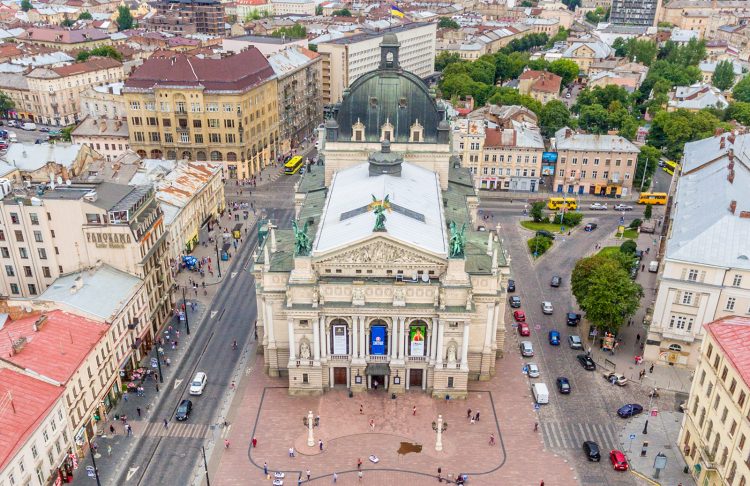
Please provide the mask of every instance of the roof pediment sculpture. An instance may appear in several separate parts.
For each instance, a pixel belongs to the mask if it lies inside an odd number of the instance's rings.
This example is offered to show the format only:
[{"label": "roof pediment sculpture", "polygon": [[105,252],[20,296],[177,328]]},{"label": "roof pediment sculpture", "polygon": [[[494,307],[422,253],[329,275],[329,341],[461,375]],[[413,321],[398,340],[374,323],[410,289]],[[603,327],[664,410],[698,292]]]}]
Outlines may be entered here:
[{"label": "roof pediment sculpture", "polygon": [[458,228],[455,222],[451,221],[449,225],[450,233],[450,238],[449,242],[450,250],[449,254],[451,258],[464,258],[465,242],[465,235],[466,223],[463,224],[460,230]]},{"label": "roof pediment sculpture", "polygon": [[390,206],[389,195],[385,195],[384,199],[382,201],[377,199],[376,196],[372,195],[373,202],[370,205],[371,208],[376,217],[375,224],[373,228],[373,232],[377,232],[386,231],[385,224],[386,219],[385,212],[387,209],[390,210]]},{"label": "roof pediment sculpture", "polygon": [[312,247],[312,243],[308,235],[306,234],[308,226],[307,221],[301,230],[298,225],[296,220],[292,220],[292,224],[295,237],[295,247],[294,252],[295,256],[309,256]]},{"label": "roof pediment sculpture", "polygon": [[445,263],[443,259],[420,253],[411,249],[394,244],[387,240],[378,238],[355,248],[334,254],[319,261],[318,263],[333,264],[341,264],[346,265],[350,264],[385,265],[390,266],[394,264],[413,264],[425,266],[430,266],[441,265]]}]

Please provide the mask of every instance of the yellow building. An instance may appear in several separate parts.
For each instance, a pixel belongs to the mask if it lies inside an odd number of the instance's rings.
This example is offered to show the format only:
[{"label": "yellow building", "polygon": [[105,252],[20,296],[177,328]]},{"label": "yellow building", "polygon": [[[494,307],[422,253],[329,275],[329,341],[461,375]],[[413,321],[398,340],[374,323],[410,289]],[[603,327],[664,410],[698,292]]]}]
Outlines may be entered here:
[{"label": "yellow building", "polygon": [[252,47],[235,55],[219,59],[201,58],[184,54],[165,53],[151,57],[130,76],[123,88],[130,131],[130,146],[142,157],[222,162],[224,166],[224,177],[242,179],[251,177],[274,160],[279,154],[277,83],[273,69],[265,57],[256,48]]},{"label": "yellow building", "polygon": [[713,322],[703,327],[706,331],[699,365],[695,373],[678,442],[695,482],[704,486],[737,485],[744,486],[750,478],[750,463],[748,459],[750,428],[748,417],[750,410],[750,360],[750,318],[731,316]]}]

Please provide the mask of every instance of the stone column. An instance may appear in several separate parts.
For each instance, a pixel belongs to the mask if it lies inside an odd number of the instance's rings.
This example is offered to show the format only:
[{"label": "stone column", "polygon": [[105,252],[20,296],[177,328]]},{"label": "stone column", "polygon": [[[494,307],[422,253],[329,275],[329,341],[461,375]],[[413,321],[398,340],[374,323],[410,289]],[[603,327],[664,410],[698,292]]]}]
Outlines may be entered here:
[{"label": "stone column", "polygon": [[269,348],[276,348],[276,343],[274,329],[274,321],[272,307],[272,303],[267,301],[266,302],[266,321],[264,322],[265,326],[265,334],[267,334],[267,340]]},{"label": "stone column", "polygon": [[437,341],[438,334],[437,323],[438,322],[436,318],[431,318],[430,334],[431,332],[430,341],[430,351],[429,358],[432,363],[434,363],[436,359]]},{"label": "stone column", "polygon": [[491,347],[493,350],[497,350],[497,334],[499,322],[500,308],[499,303],[495,303],[494,319],[493,323],[491,341],[492,339]]},{"label": "stone column", "polygon": [[319,320],[318,324],[320,328],[319,333],[320,333],[321,345],[320,349],[321,353],[321,358],[327,358],[328,354],[327,348],[329,339],[326,330],[326,325],[325,316],[320,315]]},{"label": "stone column", "polygon": [[365,316],[360,316],[359,320],[360,330],[360,342],[361,358],[365,358],[367,354],[367,336],[365,328],[366,326],[366,320]]},{"label": "stone column", "polygon": [[487,304],[487,319],[485,327],[485,340],[484,345],[485,351],[489,351],[491,349],[492,335],[491,337],[492,330],[494,323],[494,304]]},{"label": "stone column", "polygon": [[312,325],[313,329],[313,358],[317,365],[319,362],[321,357],[320,340],[320,329],[318,323],[315,323]]},{"label": "stone column", "polygon": [[405,348],[405,322],[407,318],[403,317],[399,319],[400,323],[399,330],[399,349],[398,353],[400,358],[405,361],[407,354]]},{"label": "stone column", "polygon": [[436,366],[442,367],[443,359],[443,345],[444,335],[443,337],[444,331],[444,320],[439,318],[438,323],[438,331],[436,351]]},{"label": "stone column", "polygon": [[267,306],[265,299],[262,299],[259,307],[260,315],[259,323],[263,325],[264,329],[262,343],[263,346],[268,346],[269,342],[268,341],[268,321],[267,314],[266,310]]},{"label": "stone column", "polygon": [[470,321],[465,321],[464,324],[463,335],[462,339],[461,370],[468,370],[468,351],[469,341]]},{"label": "stone column", "polygon": [[294,335],[294,321],[292,318],[288,318],[288,326],[289,348],[289,357],[290,361],[296,360],[296,349]]},{"label": "stone column", "polygon": [[391,330],[389,338],[389,343],[391,359],[393,360],[397,359],[398,353],[398,341],[399,343],[398,331],[400,320],[400,318],[396,316],[392,316],[392,321]]},{"label": "stone column", "polygon": [[358,327],[359,327],[358,323],[359,317],[357,316],[352,316],[352,331],[351,335],[352,349],[351,348],[353,358],[359,358],[360,354],[359,354],[358,331]]}]

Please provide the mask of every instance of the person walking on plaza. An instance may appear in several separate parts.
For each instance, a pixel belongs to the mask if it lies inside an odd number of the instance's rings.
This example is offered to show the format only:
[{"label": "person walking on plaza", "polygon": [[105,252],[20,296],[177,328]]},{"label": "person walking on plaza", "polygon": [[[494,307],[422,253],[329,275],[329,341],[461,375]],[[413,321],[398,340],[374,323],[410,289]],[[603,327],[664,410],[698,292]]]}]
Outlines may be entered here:
[{"label": "person walking on plaza", "polygon": [[323,441],[319,439],[319,449],[322,453],[323,449]]},{"label": "person walking on plaza", "polygon": [[295,456],[295,454],[294,447],[290,447],[288,452],[290,457],[294,458]]},{"label": "person walking on plaza", "polygon": [[309,469],[306,470],[307,481],[309,482],[311,477],[311,470]]},{"label": "person walking on plaza", "polygon": [[163,420],[163,425],[166,430],[168,427],[168,420],[166,419]]},{"label": "person walking on plaza", "polygon": [[416,412],[417,410],[416,406],[413,406],[412,411],[412,415],[415,416],[416,416]]},{"label": "person walking on plaza", "polygon": [[111,456],[112,449],[111,445],[108,444],[107,446],[107,450],[108,456]]},{"label": "person walking on plaza", "polygon": [[113,425],[111,424],[109,428],[110,429],[110,433],[113,434],[115,433],[115,429]]},{"label": "person walking on plaza", "polygon": [[336,472],[334,472],[333,475],[333,482],[334,484],[338,482],[337,481],[338,477]]},{"label": "person walking on plaza", "polygon": [[358,471],[358,482],[361,483],[362,483],[363,479],[363,473],[362,471]]},{"label": "person walking on plaza", "polygon": [[141,416],[141,408],[139,407],[137,407],[137,414],[140,419]]},{"label": "person walking on plaza", "polygon": [[358,458],[357,467],[358,470],[361,470],[362,464],[362,459],[360,458]]},{"label": "person walking on plaza", "polygon": [[263,467],[264,471],[264,475],[267,476],[268,476],[268,467],[267,462],[264,462],[264,466]]},{"label": "person walking on plaza", "polygon": [[650,364],[649,373],[653,373],[654,368],[654,364],[652,362],[651,366]]},{"label": "person walking on plaza", "polygon": [[494,446],[495,444],[495,438],[494,433],[491,433],[490,435],[489,444],[490,446]]},{"label": "person walking on plaza", "polygon": [[477,411],[475,416],[474,419],[477,423],[479,421],[480,417],[480,413],[481,412]]},{"label": "person walking on plaza", "polygon": [[442,468],[438,466],[437,471],[438,482],[441,483],[443,482],[442,475]]},{"label": "person walking on plaza", "polygon": [[472,414],[472,410],[470,409],[468,409],[467,414],[467,420],[471,420]]},{"label": "person walking on plaza", "polygon": [[252,442],[253,449],[254,448],[258,447],[257,446],[257,438],[255,437],[253,437],[251,442]]},{"label": "person walking on plaza", "polygon": [[360,409],[359,407],[360,414],[363,414],[363,406],[364,405],[360,404]]},{"label": "person walking on plaza", "polygon": [[132,436],[132,428],[130,424],[127,424],[126,427],[127,432],[127,436]]}]

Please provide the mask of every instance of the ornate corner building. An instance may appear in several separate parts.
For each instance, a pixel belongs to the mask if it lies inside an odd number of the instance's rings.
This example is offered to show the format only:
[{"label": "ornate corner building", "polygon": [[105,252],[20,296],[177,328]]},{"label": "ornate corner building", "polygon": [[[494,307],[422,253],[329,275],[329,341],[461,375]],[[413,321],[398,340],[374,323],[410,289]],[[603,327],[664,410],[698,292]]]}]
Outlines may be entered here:
[{"label": "ornate corner building", "polygon": [[444,112],[422,80],[399,67],[399,40],[387,34],[382,41],[380,68],[357,79],[334,110],[334,119],[327,120],[322,151],[326,167],[312,166],[297,185],[295,197],[296,218],[290,230],[272,225],[254,258],[253,273],[257,284],[258,332],[267,371],[271,376],[288,376],[290,394],[319,394],[330,388],[344,387],[356,392],[380,388],[396,393],[419,388],[437,397],[466,397],[469,379],[488,380],[495,372],[495,361],[504,347],[505,282],[509,274],[509,258],[496,231],[486,231],[477,220],[478,199],[469,173],[450,152],[450,130]]}]

